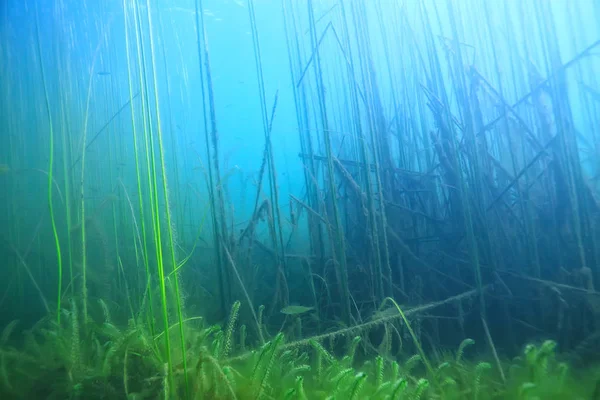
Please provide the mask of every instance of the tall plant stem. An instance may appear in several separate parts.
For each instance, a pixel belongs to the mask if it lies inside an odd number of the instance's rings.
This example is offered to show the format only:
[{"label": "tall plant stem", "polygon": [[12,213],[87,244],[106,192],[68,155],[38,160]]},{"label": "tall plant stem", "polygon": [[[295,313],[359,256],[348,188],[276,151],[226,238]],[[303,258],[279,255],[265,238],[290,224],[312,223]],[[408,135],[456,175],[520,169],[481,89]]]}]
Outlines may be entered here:
[{"label": "tall plant stem", "polygon": [[[142,192],[142,180],[141,176],[138,143],[138,138],[135,120],[135,109],[133,102],[129,102],[131,111],[131,118],[133,137],[136,177],[139,211],[142,236],[143,256],[143,260],[146,278],[146,283],[145,287],[149,288],[151,280],[151,275],[149,263],[149,255],[146,231],[146,226],[144,214],[144,198]],[[125,0],[123,0],[124,15],[125,37],[127,66],[128,76],[128,82],[130,98],[133,96],[133,89],[131,69],[131,63],[129,51],[129,37],[128,8]],[[153,297],[152,290],[147,289],[149,303],[149,317],[150,331],[153,336],[155,335],[155,330],[153,306]],[[141,75],[141,69],[137,72]]]},{"label": "tall plant stem", "polygon": [[35,15],[36,19],[37,51],[41,68],[41,72],[44,90],[47,116],[49,121],[49,155],[48,178],[47,184],[48,188],[47,194],[53,237],[57,255],[58,275],[57,312],[56,318],[58,326],[60,327],[62,288],[63,266],[61,248],[57,227],[54,211],[52,192],[53,182],[54,148],[54,134],[49,95],[48,90],[44,65],[41,49],[41,40],[39,28],[39,13],[36,2]]},{"label": "tall plant stem", "polygon": [[[220,185],[214,186],[214,182],[220,180],[219,156],[219,148],[215,109],[212,76],[208,48],[208,44],[203,15],[203,0],[196,0],[195,7],[197,43],[202,89],[202,97],[206,152],[208,159],[209,195],[212,210],[213,234],[217,256],[217,271],[221,296],[221,312],[224,314],[228,312],[231,299],[229,274],[224,262],[224,245],[223,240],[228,237],[226,230],[223,193]],[[206,91],[204,87],[206,82]]]},{"label": "tall plant stem", "polygon": [[[326,105],[322,72],[320,51],[316,46],[314,67],[317,83],[318,103],[322,128],[325,141],[325,146],[327,158],[327,173],[330,193],[332,197],[333,211],[333,216],[335,223],[335,240],[336,244],[333,257],[338,281],[340,299],[342,307],[342,318],[349,325],[351,319],[350,304],[350,294],[348,284],[348,273],[347,269],[344,232],[335,194],[335,183],[333,161],[332,147],[330,139],[330,132]],[[311,37],[311,42],[314,49],[316,45],[316,30],[312,0],[307,2]]]}]

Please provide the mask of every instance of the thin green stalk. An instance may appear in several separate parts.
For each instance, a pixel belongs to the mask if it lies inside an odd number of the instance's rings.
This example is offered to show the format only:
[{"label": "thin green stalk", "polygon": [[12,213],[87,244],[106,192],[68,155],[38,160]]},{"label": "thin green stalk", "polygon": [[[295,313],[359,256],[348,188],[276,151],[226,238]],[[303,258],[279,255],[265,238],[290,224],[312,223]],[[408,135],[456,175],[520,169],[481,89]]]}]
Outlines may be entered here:
[{"label": "thin green stalk", "polygon": [[[72,155],[71,140],[71,124],[67,114],[67,108],[69,104],[70,97],[65,92],[60,98],[61,107],[62,129],[61,137],[62,147],[62,165],[64,179],[65,203],[65,214],[67,227],[72,227],[72,206],[73,194],[71,193],[73,176],[69,167]],[[66,229],[66,242],[67,260],[69,271],[69,281],[73,281],[74,277],[71,229]],[[65,62],[65,57],[61,57],[61,67],[58,72],[58,80],[60,83],[60,87],[65,87],[69,79],[62,78],[65,76],[71,76],[71,68],[68,62]],[[56,39],[56,53],[57,60],[64,50],[60,51],[64,41]],[[64,16],[61,16],[61,25],[66,22]]]},{"label": "thin green stalk", "polygon": [[[142,194],[142,181],[140,167],[137,130],[135,120],[135,108],[132,101],[130,102],[132,130],[133,135],[134,153],[138,201],[143,244],[143,259],[146,277],[146,283],[145,287],[148,287],[151,280],[151,275],[149,263],[149,255],[146,231],[146,226],[144,212],[144,198]],[[128,11],[126,0],[123,0],[125,36],[126,53],[129,91],[130,99],[133,99],[133,94],[132,71],[129,50],[129,34]],[[153,299],[152,290],[148,290],[149,302],[149,315],[150,331],[153,337],[156,334],[155,330],[153,306]],[[141,75],[141,68],[138,73]],[[144,98],[142,95],[142,104]],[[147,120],[143,117],[144,122]]]},{"label": "thin green stalk", "polygon": [[[155,105],[156,109],[158,146],[159,151],[162,185],[165,207],[168,241],[170,252],[171,269],[175,269],[177,265],[175,255],[173,236],[171,213],[167,184],[167,179],[162,132],[158,94],[158,81],[155,66],[153,69],[153,81]],[[185,378],[186,392],[189,396],[189,389],[186,350],[181,299],[179,285],[178,276],[176,273],[172,278],[174,281],[177,306],[176,312],[178,317],[184,378]],[[154,40],[152,18],[150,8],[150,0],[146,1],[152,65],[156,65]],[[160,276],[161,286],[164,286],[164,271],[161,266]],[[170,370],[171,374],[174,371]]]},{"label": "thin green stalk", "polygon": [[[152,123],[149,112],[150,108],[148,90],[146,65],[146,61],[142,31],[141,15],[137,1],[133,1],[136,25],[138,49],[138,62],[140,65],[140,75],[142,82],[142,100],[144,104],[143,111],[145,124],[144,128],[146,148],[147,177],[148,182],[154,243],[161,303],[161,311],[165,335],[165,350],[167,361],[166,369],[168,376],[164,377],[169,382],[169,387],[173,387],[173,368],[171,348],[171,339],[169,329],[168,306],[164,269],[164,261],[162,245],[160,214],[158,195],[158,185],[153,138],[153,130]],[[153,63],[151,67],[156,67]],[[152,290],[149,285],[148,290]]]},{"label": "thin green stalk", "polygon": [[57,254],[58,270],[58,283],[57,306],[57,313],[56,317],[58,326],[60,327],[62,288],[63,269],[61,247],[55,218],[52,193],[53,181],[54,149],[54,134],[50,103],[45,71],[41,48],[41,40],[39,28],[39,11],[36,2],[35,14],[36,22],[35,20],[37,39],[37,51],[39,59],[44,90],[45,98],[46,110],[49,123],[49,157],[48,178],[47,182],[48,186],[47,196],[48,202],[54,242]]},{"label": "thin green stalk", "polygon": [[81,171],[79,185],[79,195],[81,200],[80,221],[82,258],[81,260],[82,276],[83,319],[85,325],[88,320],[88,299],[87,276],[87,251],[86,228],[85,187],[84,183],[86,162],[86,147],[88,128],[90,113],[90,107],[93,79],[95,75],[94,70],[98,54],[104,39],[104,32],[95,50],[90,69],[89,74],[84,122],[83,133],[81,143],[82,143],[81,158]]}]

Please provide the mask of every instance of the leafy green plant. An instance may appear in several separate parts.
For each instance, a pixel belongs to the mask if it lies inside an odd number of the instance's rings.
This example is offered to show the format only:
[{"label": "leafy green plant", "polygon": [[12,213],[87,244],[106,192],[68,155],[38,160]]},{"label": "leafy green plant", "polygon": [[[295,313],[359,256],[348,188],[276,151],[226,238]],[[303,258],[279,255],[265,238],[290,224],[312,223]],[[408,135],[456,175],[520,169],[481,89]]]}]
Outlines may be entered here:
[{"label": "leafy green plant", "polygon": [[[72,297],[61,310],[62,316],[60,326],[54,316],[49,316],[24,333],[23,345],[13,345],[11,341],[18,326],[16,321],[7,326],[0,337],[0,393],[4,398],[95,399],[105,398],[156,399],[190,398],[195,399],[358,399],[386,400],[393,399],[457,399],[475,400],[498,399],[567,399],[588,398],[596,383],[594,374],[573,376],[569,367],[558,359],[555,341],[546,341],[539,345],[530,344],[511,364],[509,377],[505,385],[487,361],[470,361],[465,352],[475,341],[464,339],[454,352],[443,353],[438,359],[431,358],[432,369],[424,368],[421,354],[407,357],[402,361],[376,355],[357,366],[356,352],[362,340],[359,335],[348,340],[345,354],[338,358],[319,341],[310,339],[310,348],[286,347],[283,334],[278,334],[263,345],[243,354],[241,336],[234,333],[240,305],[234,302],[224,331],[219,325],[204,326],[202,318],[188,318],[183,321],[186,353],[173,352],[171,359],[173,370],[172,380],[168,376],[168,366],[165,356],[165,331],[154,335],[145,326],[131,319],[127,326],[119,327],[112,321],[111,312],[105,303],[99,302],[99,308],[92,307],[88,329],[82,330],[83,317],[80,312],[80,301]],[[168,329],[178,329],[176,323]]]}]

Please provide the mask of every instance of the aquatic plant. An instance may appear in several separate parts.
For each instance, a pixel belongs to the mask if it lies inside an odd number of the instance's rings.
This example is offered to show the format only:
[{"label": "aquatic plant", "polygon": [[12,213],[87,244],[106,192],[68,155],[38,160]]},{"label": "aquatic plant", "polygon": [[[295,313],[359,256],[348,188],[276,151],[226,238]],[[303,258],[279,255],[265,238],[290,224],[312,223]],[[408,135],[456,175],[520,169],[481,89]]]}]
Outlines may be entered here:
[{"label": "aquatic plant", "polygon": [[[504,385],[488,362],[471,360],[464,351],[475,342],[466,338],[453,353],[448,353],[436,361],[438,367],[421,369],[425,359],[418,355],[394,361],[377,355],[372,361],[360,363],[354,357],[362,337],[355,336],[343,356],[338,358],[316,340],[310,340],[310,349],[304,349],[292,343],[286,344],[283,335],[279,334],[261,346],[246,353],[238,353],[242,350],[234,332],[240,303],[234,304],[225,331],[215,325],[206,325],[201,318],[184,319],[186,353],[173,354],[171,360],[174,371],[172,381],[168,379],[167,361],[163,349],[166,344],[164,330],[153,337],[141,321],[130,320],[125,328],[114,324],[108,306],[102,302],[90,309],[91,325],[86,334],[82,330],[83,318],[78,305],[81,301],[71,300],[68,307],[62,309],[61,326],[57,325],[56,318],[48,317],[26,332],[24,344],[18,347],[10,344],[17,322],[7,325],[0,337],[0,393],[11,398],[89,398],[124,397],[133,399],[180,398],[186,393],[191,398],[246,399],[267,398],[304,399],[417,399],[421,398],[480,399],[587,398],[595,386],[596,377],[575,377],[566,364],[558,361],[555,342],[547,341],[538,346],[532,344],[525,347],[522,355],[507,365],[510,371],[508,382]],[[183,356],[189,359],[185,370]]]},{"label": "aquatic plant", "polygon": [[[87,4],[80,9],[61,3],[35,9],[34,19],[10,19],[12,8],[3,9],[0,54],[5,89],[0,100],[3,112],[0,141],[0,215],[0,250],[3,311],[22,323],[8,322],[0,341],[1,395],[26,398],[345,398],[401,399],[574,398],[593,395],[595,369],[588,364],[597,344],[600,309],[597,291],[600,229],[598,193],[581,158],[582,149],[594,149],[599,121],[596,81],[598,39],[579,8],[538,0],[498,4],[480,0],[431,2],[281,1],[282,48],[287,50],[289,85],[273,87],[267,70],[282,57],[267,58],[259,1],[240,4],[249,27],[247,42],[256,85],[244,93],[244,107],[259,123],[243,133],[261,132],[257,154],[243,154],[254,170],[228,169],[227,140],[242,113],[221,109],[223,97],[237,98],[239,93],[222,93],[220,45],[209,48],[215,26],[203,0],[195,0],[193,9],[138,0],[111,6]],[[291,125],[296,127],[302,181],[283,191],[283,170],[291,156],[279,156],[275,140]],[[49,35],[44,16],[50,9],[58,22]],[[13,41],[24,32],[31,36],[31,47]],[[41,203],[36,193],[41,175],[45,196]],[[239,197],[229,183],[239,176]],[[600,9],[595,4],[588,9],[593,21]],[[293,106],[296,121],[284,120]],[[539,336],[554,340],[531,344]],[[124,18],[113,26],[114,14]]]}]

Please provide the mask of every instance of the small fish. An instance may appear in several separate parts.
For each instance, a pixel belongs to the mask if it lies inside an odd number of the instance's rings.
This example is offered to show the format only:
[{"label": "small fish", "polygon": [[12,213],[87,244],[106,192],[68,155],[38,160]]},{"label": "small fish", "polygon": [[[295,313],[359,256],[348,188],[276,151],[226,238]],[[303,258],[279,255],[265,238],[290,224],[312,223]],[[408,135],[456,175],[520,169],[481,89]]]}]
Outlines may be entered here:
[{"label": "small fish", "polygon": [[107,71],[101,71],[97,72],[97,75],[100,76],[110,76],[111,74],[111,72]]},{"label": "small fish", "polygon": [[6,173],[10,172],[10,167],[6,164],[0,164],[0,175],[6,174]]},{"label": "small fish", "polygon": [[314,310],[314,307],[309,307],[297,305],[289,305],[291,306],[284,307],[280,312],[287,315],[297,315],[305,313]]}]

